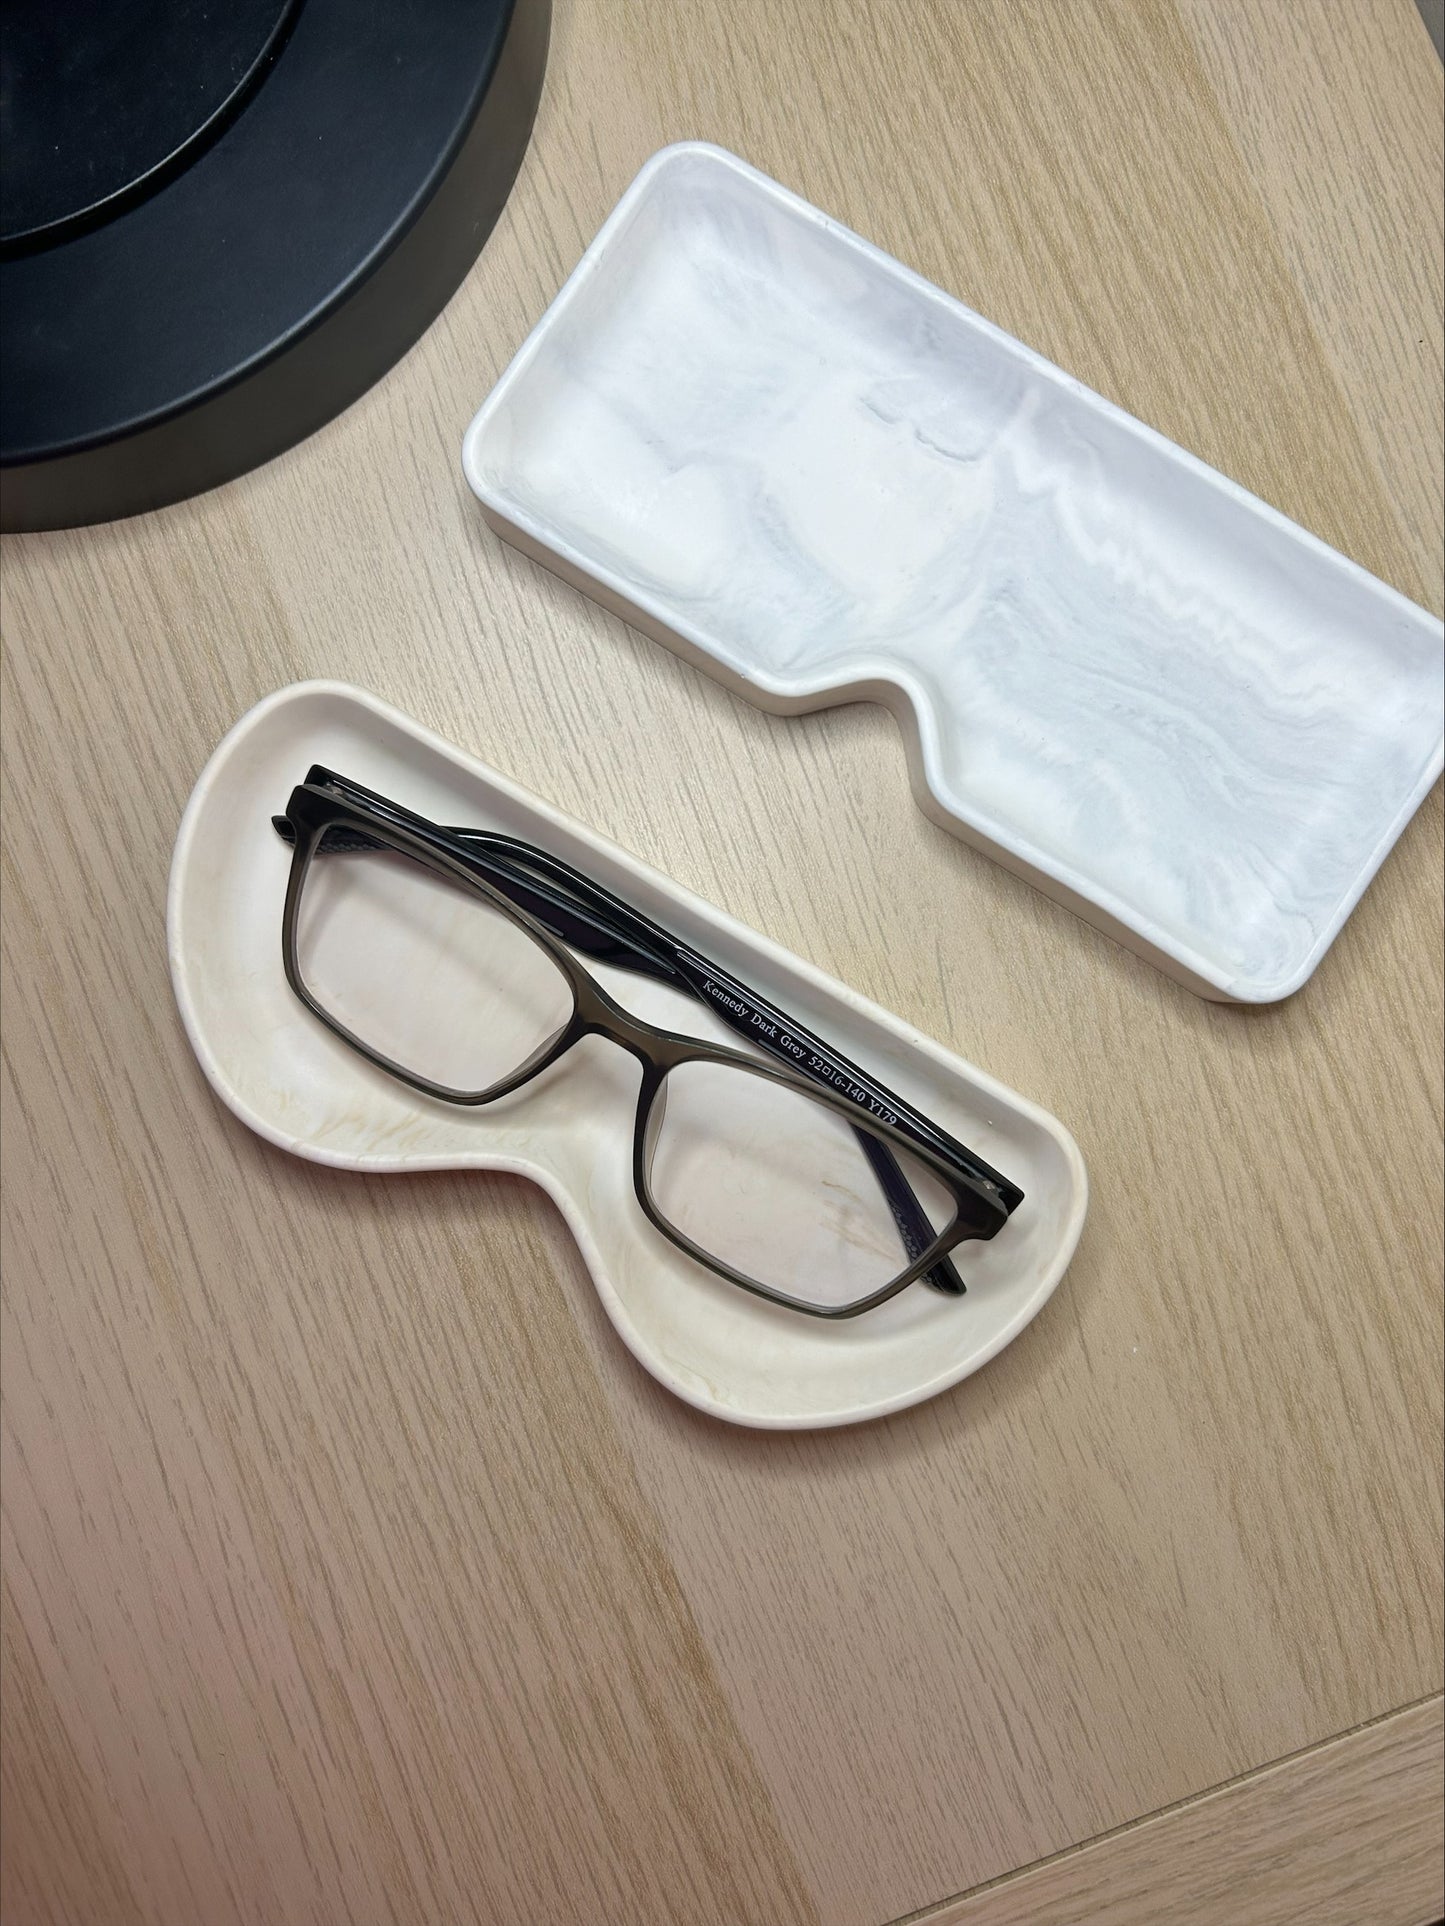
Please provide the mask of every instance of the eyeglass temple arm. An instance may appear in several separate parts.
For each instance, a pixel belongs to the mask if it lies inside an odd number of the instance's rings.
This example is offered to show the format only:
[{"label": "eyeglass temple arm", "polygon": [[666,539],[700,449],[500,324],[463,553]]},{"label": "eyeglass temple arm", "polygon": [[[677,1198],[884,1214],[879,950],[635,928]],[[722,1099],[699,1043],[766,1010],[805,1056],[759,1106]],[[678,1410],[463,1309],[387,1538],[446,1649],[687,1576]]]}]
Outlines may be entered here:
[{"label": "eyeglass temple arm", "polygon": [[[588,914],[553,885],[518,872],[511,859],[491,851],[469,847],[457,853],[519,907],[540,921],[550,932],[596,960],[674,984],[678,975],[671,965],[644,952],[633,938]],[[376,849],[383,845],[364,831],[345,825],[333,825],[327,832],[326,853]],[[285,816],[273,816],[273,825],[283,841],[294,845],[295,828]],[[466,845],[486,833],[449,828],[443,832],[447,838]]]}]

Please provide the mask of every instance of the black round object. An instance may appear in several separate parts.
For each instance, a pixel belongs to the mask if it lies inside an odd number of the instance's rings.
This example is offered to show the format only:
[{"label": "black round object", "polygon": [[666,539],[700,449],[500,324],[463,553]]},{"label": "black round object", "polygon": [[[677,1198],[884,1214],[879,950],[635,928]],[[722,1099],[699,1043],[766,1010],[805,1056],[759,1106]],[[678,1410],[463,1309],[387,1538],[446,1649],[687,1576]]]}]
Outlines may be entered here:
[{"label": "black round object", "polygon": [[135,0],[111,8],[86,0],[9,0],[0,51],[4,186],[0,201],[0,527],[69,527],[162,506],[242,473],[310,434],[376,381],[424,331],[470,268],[502,208],[521,161],[541,89],[550,0]]},{"label": "black round object", "polygon": [[299,0],[232,0],[218,9],[208,0],[127,0],[123,6],[97,7],[92,0],[8,0],[0,44],[0,152],[4,157],[4,194],[0,206],[0,242],[37,244],[53,240],[154,187],[233,114],[278,47]]}]

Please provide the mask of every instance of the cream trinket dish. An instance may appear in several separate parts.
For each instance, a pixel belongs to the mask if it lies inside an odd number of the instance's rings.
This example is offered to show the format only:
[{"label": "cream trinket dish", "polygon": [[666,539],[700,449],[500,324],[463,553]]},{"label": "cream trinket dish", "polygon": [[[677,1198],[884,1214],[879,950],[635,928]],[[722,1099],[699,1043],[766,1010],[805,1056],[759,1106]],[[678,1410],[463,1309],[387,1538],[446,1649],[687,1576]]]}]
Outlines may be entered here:
[{"label": "cream trinket dish", "polygon": [[[1053,1117],[855,993],[634,859],[366,692],[337,682],[309,682],[285,688],[261,702],[223,739],[197,783],[179,831],[169,885],[168,942],[173,987],[189,1039],[211,1086],[241,1120],[276,1146],[318,1162],[373,1175],[444,1169],[511,1172],[534,1180],[554,1199],[574,1234],[610,1320],[636,1358],[677,1396],[723,1420],[770,1429],[843,1425],[908,1407],[956,1384],[991,1358],[1034,1318],[1058,1285],[1081,1234],[1088,1188],[1075,1141]],[[535,1083],[494,1104],[471,1110],[427,1098],[378,1070],[319,1023],[286,985],[280,921],[292,855],[270,822],[316,761],[439,821],[498,831],[549,848],[748,983],[1008,1173],[1025,1191],[1025,1201],[995,1240],[956,1251],[968,1294],[947,1298],[921,1284],[851,1322],[824,1323],[772,1305],[713,1276],[652,1229],[632,1190],[630,1160],[638,1071],[631,1057],[589,1038]],[[706,1008],[660,983],[590,964],[617,1000],[649,1021],[721,1042],[738,1041]],[[486,1212],[486,1178],[478,1176],[478,1213]],[[539,1277],[527,1289],[557,1288]]]}]

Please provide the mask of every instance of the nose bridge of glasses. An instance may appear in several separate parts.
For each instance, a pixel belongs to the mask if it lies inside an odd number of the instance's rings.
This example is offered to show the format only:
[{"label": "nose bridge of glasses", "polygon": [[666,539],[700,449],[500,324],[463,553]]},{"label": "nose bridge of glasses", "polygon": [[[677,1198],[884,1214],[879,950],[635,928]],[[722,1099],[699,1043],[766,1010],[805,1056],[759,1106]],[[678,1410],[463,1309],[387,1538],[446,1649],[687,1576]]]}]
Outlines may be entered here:
[{"label": "nose bridge of glasses", "polygon": [[690,1056],[693,1048],[626,1009],[589,973],[577,982],[577,1015],[580,1034],[594,1034],[614,1043],[632,1055],[647,1069],[662,1074]]}]

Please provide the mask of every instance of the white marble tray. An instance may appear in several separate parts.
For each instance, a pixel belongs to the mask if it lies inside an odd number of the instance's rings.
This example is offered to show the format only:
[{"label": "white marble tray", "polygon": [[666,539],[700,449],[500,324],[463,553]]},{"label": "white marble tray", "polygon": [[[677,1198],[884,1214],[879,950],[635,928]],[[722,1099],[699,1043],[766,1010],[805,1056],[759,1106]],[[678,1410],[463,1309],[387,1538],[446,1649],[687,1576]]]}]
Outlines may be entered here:
[{"label": "white marble tray", "polygon": [[928,813],[1208,996],[1263,1003],[1305,982],[1441,768],[1442,625],[1361,569],[734,156],[690,143],[664,150],[646,165],[467,431],[463,468],[489,520],[505,537],[765,707],[787,712],[861,698],[886,702],[904,724],[917,800]]},{"label": "white marble tray", "polygon": [[[1086,1204],[1085,1172],[1073,1139],[1055,1119],[866,1000],[700,900],[360,689],[316,681],[285,688],[250,711],[222,742],[197,784],[181,825],[170,878],[168,933],[171,975],[186,1031],[210,1083],[241,1120],[276,1145],[319,1162],[375,1174],[459,1167],[520,1173],[550,1193],[572,1229],[612,1323],[640,1362],[680,1397],[724,1420],[774,1429],[839,1425],[901,1409],[943,1391],[985,1363],[1036,1315],[1061,1279],[1080,1235]],[[431,1101],[375,1069],[315,1020],[286,985],[281,960],[281,913],[291,856],[269,821],[316,760],[439,821],[499,830],[535,841],[584,869],[846,1052],[1020,1183],[1027,1196],[995,1240],[955,1252],[968,1295],[948,1299],[920,1284],[854,1321],[829,1325],[771,1305],[712,1276],[656,1233],[637,1203],[629,1172],[638,1069],[626,1053],[589,1038],[532,1086],[476,1111]],[[662,985],[588,962],[619,1002],[660,1024],[738,1046],[704,1007]],[[544,1292],[559,1286],[544,1277],[508,1285]],[[477,1213],[487,1210],[487,1180],[477,1179]]]}]

